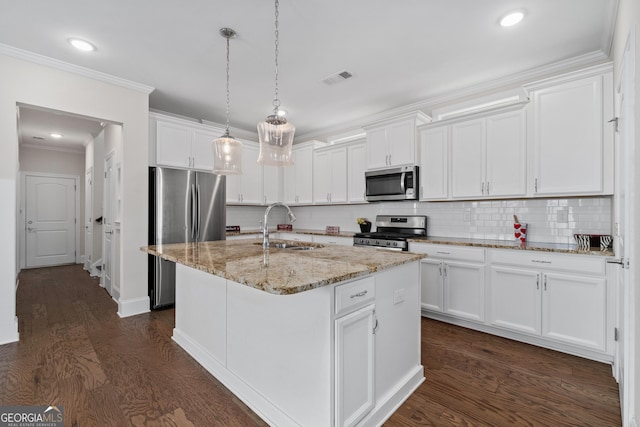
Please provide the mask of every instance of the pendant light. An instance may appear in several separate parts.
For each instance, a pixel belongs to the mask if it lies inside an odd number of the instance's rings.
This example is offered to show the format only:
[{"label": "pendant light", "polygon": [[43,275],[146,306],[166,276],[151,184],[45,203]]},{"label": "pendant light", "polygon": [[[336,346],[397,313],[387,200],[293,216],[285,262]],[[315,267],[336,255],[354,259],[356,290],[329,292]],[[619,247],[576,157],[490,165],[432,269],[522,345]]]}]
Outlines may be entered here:
[{"label": "pendant light", "polygon": [[213,141],[213,146],[214,162],[213,173],[220,175],[233,175],[242,173],[242,143],[229,134],[230,97],[229,84],[229,39],[236,37],[236,32],[232,29],[223,27],[220,31],[220,35],[226,39],[226,126],[225,133],[220,137]]},{"label": "pendant light", "polygon": [[292,156],[292,147],[295,130],[295,126],[286,120],[284,110],[280,110],[280,101],[278,98],[278,70],[279,36],[279,1],[275,0],[275,97],[273,101],[274,108],[273,113],[257,125],[260,145],[260,152],[258,160],[259,164],[275,166],[284,166],[293,165]]}]

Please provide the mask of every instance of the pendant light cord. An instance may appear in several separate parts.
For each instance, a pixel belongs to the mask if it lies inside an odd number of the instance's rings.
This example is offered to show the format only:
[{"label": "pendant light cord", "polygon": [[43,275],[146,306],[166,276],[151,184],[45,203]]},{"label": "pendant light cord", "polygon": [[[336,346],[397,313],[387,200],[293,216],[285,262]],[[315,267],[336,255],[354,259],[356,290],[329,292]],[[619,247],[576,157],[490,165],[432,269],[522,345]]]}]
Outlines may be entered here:
[{"label": "pendant light cord", "polygon": [[230,40],[228,36],[226,39],[226,134],[229,135],[230,111],[230,93],[229,82],[230,60],[230,56],[229,52],[230,50],[229,45],[230,47]]},{"label": "pendant light cord", "polygon": [[274,114],[277,114],[280,104],[278,97],[278,65],[279,43],[279,0],[275,0],[275,97],[273,101],[274,109]]}]

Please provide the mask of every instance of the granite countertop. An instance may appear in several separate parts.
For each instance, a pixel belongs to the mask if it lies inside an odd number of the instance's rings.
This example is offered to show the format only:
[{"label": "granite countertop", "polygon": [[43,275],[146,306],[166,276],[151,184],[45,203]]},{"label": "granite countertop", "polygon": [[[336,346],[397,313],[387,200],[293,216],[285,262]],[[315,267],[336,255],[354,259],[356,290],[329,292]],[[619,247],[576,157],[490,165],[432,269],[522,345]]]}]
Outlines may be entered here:
[{"label": "granite countertop", "polygon": [[615,256],[613,250],[609,249],[605,251],[595,250],[582,250],[577,248],[577,244],[544,243],[534,242],[527,242],[522,248],[517,241],[503,240],[479,239],[444,237],[428,237],[424,238],[412,238],[408,241],[418,243],[442,244],[475,247],[507,249],[560,253],[581,254],[611,257]]},{"label": "granite countertop", "polygon": [[[364,248],[333,245],[305,244],[305,246],[314,246],[313,250],[298,250],[270,248],[266,251],[257,242],[242,240],[171,244],[143,247],[141,250],[168,260],[201,270],[242,284],[274,294],[284,295],[297,293],[355,278],[379,271],[422,259],[428,255],[406,252],[397,252],[381,249]],[[273,239],[271,243],[288,243],[296,245],[301,243]]]}]

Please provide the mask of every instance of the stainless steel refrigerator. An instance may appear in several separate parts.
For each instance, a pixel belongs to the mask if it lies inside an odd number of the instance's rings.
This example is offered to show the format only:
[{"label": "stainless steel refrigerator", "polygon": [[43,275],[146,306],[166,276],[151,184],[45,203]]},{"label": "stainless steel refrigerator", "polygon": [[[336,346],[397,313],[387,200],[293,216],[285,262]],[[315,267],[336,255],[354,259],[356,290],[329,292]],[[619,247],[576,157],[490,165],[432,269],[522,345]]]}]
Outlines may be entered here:
[{"label": "stainless steel refrigerator", "polygon": [[[149,172],[149,244],[153,245],[220,240],[225,240],[226,218],[226,177],[209,173],[158,167],[150,167]],[[175,263],[149,255],[149,293],[152,310],[173,306],[175,302]]]}]

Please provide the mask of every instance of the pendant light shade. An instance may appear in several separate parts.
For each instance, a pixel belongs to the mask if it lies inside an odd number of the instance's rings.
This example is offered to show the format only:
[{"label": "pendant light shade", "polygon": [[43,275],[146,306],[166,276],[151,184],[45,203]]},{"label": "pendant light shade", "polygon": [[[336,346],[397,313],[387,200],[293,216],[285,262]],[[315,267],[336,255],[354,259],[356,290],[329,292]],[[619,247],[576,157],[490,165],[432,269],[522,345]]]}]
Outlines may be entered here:
[{"label": "pendant light shade", "polygon": [[220,31],[221,36],[226,38],[226,50],[227,54],[226,59],[226,129],[224,134],[220,137],[213,141],[213,148],[214,162],[213,173],[220,175],[233,175],[242,173],[242,143],[229,134],[229,114],[230,110],[229,106],[230,102],[229,79],[229,40],[235,37],[236,32],[229,28],[222,28]]},{"label": "pendant light shade", "polygon": [[292,147],[295,130],[295,126],[285,118],[282,110],[280,110],[280,101],[278,98],[278,64],[279,42],[279,1],[275,0],[275,96],[273,102],[274,109],[273,114],[268,117],[257,125],[260,145],[260,151],[258,159],[259,164],[274,166],[284,166],[293,165],[292,156]]}]

